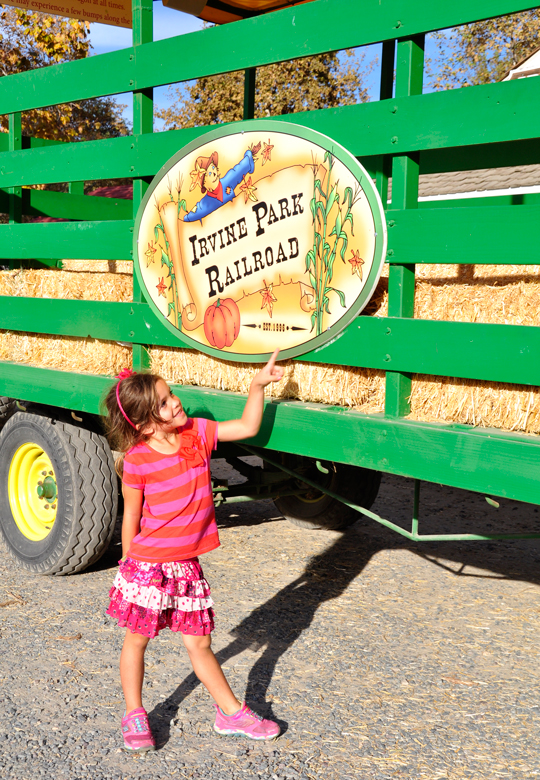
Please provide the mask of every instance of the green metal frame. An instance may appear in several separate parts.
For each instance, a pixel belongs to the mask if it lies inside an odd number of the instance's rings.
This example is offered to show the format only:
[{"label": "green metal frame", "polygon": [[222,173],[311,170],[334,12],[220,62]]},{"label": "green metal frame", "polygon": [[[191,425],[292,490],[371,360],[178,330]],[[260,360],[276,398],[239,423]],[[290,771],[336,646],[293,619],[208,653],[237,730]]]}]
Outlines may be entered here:
[{"label": "green metal frame", "polygon": [[[422,95],[424,35],[431,31],[536,6],[511,0],[457,0],[444,6],[399,0],[319,0],[282,11],[153,43],[151,0],[133,0],[133,47],[115,52],[0,79],[0,113],[9,115],[9,133],[0,136],[0,208],[9,215],[9,224],[0,225],[0,259],[14,267],[36,260],[54,267],[64,259],[131,260],[135,218],[151,178],[177,151],[209,130],[205,127],[153,133],[153,87],[229,71],[244,70],[244,120],[253,120],[257,68],[270,63],[379,42],[383,44],[379,101],[274,118],[328,135],[356,156],[375,180],[386,211],[388,229],[389,317],[358,317],[331,343],[300,358],[306,361],[377,369],[386,372],[385,414],[365,415],[347,409],[297,402],[267,402],[262,430],[253,443],[259,452],[269,449],[356,465],[540,505],[540,438],[462,425],[417,423],[406,418],[413,373],[540,386],[540,328],[421,320],[413,318],[415,267],[425,263],[532,264],[539,261],[540,195],[418,202],[419,174],[540,163],[540,77]],[[135,281],[132,303],[121,303],[0,297],[0,330],[96,338],[133,343],[133,365],[138,370],[148,366],[148,345],[179,346],[183,342],[159,323]],[[21,136],[21,112],[47,105],[133,91],[133,134],[127,137],[79,143],[59,143]],[[111,379],[4,362],[0,364],[0,394],[84,412],[96,414]],[[179,387],[188,410],[221,420],[237,415],[244,404],[243,396],[200,388]],[[133,202],[84,196],[83,182],[103,178],[133,178]],[[71,181],[68,194],[27,189],[30,184],[60,182]],[[64,218],[66,223],[27,224],[22,220],[25,214]],[[443,538],[513,538],[499,533],[488,537],[450,535]],[[434,539],[418,535],[416,514],[409,539]],[[392,204],[387,203],[389,175],[393,183]],[[407,536],[390,522],[375,518]]]}]

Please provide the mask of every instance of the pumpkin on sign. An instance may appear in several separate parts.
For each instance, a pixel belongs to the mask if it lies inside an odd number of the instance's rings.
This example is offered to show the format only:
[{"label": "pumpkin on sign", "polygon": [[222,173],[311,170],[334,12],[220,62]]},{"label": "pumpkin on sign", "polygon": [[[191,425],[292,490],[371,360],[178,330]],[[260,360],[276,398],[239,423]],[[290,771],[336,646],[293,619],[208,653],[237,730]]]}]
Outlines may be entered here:
[{"label": "pumpkin on sign", "polygon": [[226,346],[230,347],[238,336],[240,328],[240,313],[236,302],[231,298],[224,299],[222,300],[218,298],[216,302],[207,308],[204,317],[204,329],[205,335],[210,345],[220,349]]}]

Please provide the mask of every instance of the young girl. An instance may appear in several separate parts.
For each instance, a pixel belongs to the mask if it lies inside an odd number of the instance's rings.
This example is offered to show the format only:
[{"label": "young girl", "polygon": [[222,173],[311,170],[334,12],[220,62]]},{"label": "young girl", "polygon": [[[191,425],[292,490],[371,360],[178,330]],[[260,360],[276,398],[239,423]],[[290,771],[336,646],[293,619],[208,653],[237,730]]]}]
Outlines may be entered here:
[{"label": "young girl", "polygon": [[109,433],[112,444],[125,453],[123,472],[124,511],[122,529],[122,559],[110,593],[111,602],[106,612],[127,628],[120,660],[120,676],[126,704],[122,725],[125,749],[142,752],[156,749],[141,698],[144,673],[144,656],[148,641],[166,627],[181,634],[195,673],[215,700],[217,712],[214,729],[222,735],[243,735],[260,740],[275,738],[279,733],[279,725],[257,715],[235,697],[211,648],[210,634],[214,626],[210,589],[198,561],[198,556],[219,546],[210,477],[210,456],[219,441],[233,441],[256,436],[262,420],[265,386],[282,378],[284,369],[275,365],[277,349],[265,367],[255,375],[241,419],[218,422],[201,418],[188,418],[179,400],[160,376],[123,371],[106,397]]}]

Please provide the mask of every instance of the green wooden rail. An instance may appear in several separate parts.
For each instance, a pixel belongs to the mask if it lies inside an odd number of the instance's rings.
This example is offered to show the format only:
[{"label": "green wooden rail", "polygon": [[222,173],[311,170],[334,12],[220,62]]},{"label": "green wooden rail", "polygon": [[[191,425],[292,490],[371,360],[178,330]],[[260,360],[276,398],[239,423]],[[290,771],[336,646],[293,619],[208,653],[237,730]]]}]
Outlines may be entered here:
[{"label": "green wooden rail", "polygon": [[[268,404],[257,446],[359,465],[540,504],[540,444],[537,437],[459,426],[416,423],[406,419],[413,374],[515,383],[536,387],[540,385],[540,329],[531,327],[430,321],[413,318],[416,264],[457,263],[530,265],[539,260],[540,198],[537,194],[421,203],[418,198],[419,174],[540,163],[540,77],[422,95],[425,33],[536,6],[509,0],[460,0],[442,5],[396,0],[320,0],[267,15],[158,42],[152,42],[152,1],[138,0],[133,5],[133,46],[124,50],[0,79],[0,113],[10,115],[10,133],[0,135],[0,210],[9,214],[9,224],[0,225],[0,259],[29,261],[36,257],[52,265],[64,259],[131,260],[133,221],[152,175],[179,149],[208,130],[204,127],[153,134],[153,87],[239,69],[246,72],[244,118],[252,117],[257,66],[378,42],[383,42],[380,99],[366,104],[280,116],[278,121],[297,123],[326,134],[358,156],[375,179],[386,210],[388,229],[389,317],[359,317],[332,343],[301,358],[308,361],[386,371],[385,415],[364,415],[344,409],[289,402]],[[0,329],[133,343],[133,366],[139,369],[148,365],[147,345],[177,346],[182,344],[154,317],[134,279],[133,302],[120,303],[0,297]],[[80,143],[60,143],[22,137],[20,112],[33,108],[133,91],[133,134],[127,137]],[[3,362],[0,366],[0,394],[95,414],[110,379]],[[182,386],[182,396],[190,411],[220,418],[234,416],[244,402],[240,396]],[[83,196],[81,187],[86,180],[133,178],[133,201]],[[26,189],[33,184],[72,182],[69,194]],[[23,215],[42,215],[68,221],[42,224],[25,224]],[[388,180],[392,175],[392,203],[387,202]]]},{"label": "green wooden rail", "polygon": [[[363,2],[356,0],[318,0],[311,7],[296,7],[249,20],[156,42],[57,66],[52,70],[38,70],[8,77],[0,92],[3,113],[9,113],[71,101],[150,88],[218,73],[240,70],[286,60],[388,40],[400,39],[477,20],[536,7],[534,3],[508,0],[461,0],[442,6],[391,0]],[[134,25],[142,14],[134,7]]]},{"label": "green wooden rail", "polygon": [[[540,118],[540,80],[532,78],[459,90],[382,100],[377,102],[280,116],[279,121],[297,123],[329,135],[356,155],[368,156],[396,154],[490,144],[529,139],[537,135]],[[180,148],[207,131],[204,127],[96,141],[63,144],[4,153],[0,157],[0,183],[2,187],[73,180],[151,176]],[[501,165],[501,156],[493,158],[493,165]]]}]

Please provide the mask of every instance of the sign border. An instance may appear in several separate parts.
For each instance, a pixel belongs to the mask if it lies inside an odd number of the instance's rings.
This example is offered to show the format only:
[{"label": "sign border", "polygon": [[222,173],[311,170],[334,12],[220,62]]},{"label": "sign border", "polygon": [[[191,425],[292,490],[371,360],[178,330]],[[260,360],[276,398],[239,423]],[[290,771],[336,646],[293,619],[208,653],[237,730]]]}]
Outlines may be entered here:
[{"label": "sign border", "polygon": [[238,353],[221,350],[200,343],[170,323],[153,301],[141,273],[139,257],[139,232],[143,213],[152,196],[155,189],[172,167],[188,155],[210,141],[254,131],[263,134],[277,132],[284,134],[289,130],[291,135],[313,142],[336,157],[354,176],[361,185],[369,204],[374,222],[376,236],[382,236],[382,241],[376,241],[374,259],[364,287],[354,303],[335,324],[324,333],[280,352],[279,360],[301,357],[321,348],[330,341],[336,338],[369,303],[381,275],[385,261],[387,246],[387,228],[383,205],[378,192],[368,172],[348,150],[333,139],[308,127],[288,122],[261,119],[232,123],[202,134],[182,148],[163,165],[153,178],[140,204],[134,224],[134,247],[133,254],[134,270],[140,287],[151,310],[158,319],[179,341],[179,348],[193,349],[219,359],[245,363],[263,363],[269,359],[271,352],[254,354]]}]

